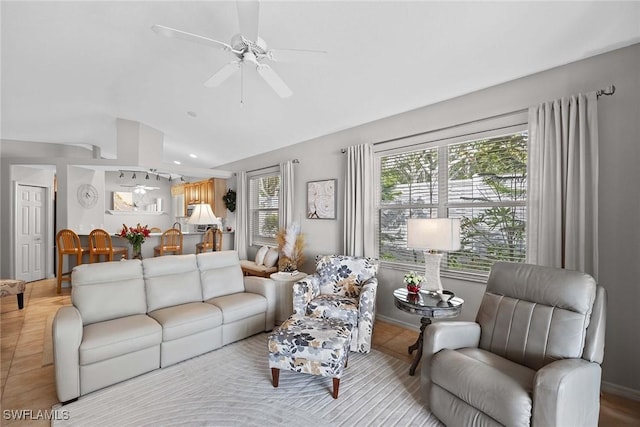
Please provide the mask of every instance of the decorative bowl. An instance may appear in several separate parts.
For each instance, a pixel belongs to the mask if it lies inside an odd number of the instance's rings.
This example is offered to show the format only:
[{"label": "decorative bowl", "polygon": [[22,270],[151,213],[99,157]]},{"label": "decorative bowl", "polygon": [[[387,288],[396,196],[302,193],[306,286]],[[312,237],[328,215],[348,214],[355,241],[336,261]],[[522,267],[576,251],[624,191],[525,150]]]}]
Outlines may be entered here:
[{"label": "decorative bowl", "polygon": [[448,302],[453,296],[454,298],[454,294],[452,291],[444,290],[440,290],[439,292],[438,290],[438,295],[442,302]]}]

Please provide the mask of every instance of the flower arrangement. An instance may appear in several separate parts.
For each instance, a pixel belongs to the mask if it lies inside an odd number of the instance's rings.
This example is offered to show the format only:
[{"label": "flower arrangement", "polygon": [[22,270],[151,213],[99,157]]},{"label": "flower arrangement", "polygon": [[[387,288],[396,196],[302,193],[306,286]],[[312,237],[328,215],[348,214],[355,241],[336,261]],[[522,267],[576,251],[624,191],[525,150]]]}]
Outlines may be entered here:
[{"label": "flower arrangement", "polygon": [[422,281],[423,283],[424,277],[419,275],[414,271],[410,271],[404,275],[404,281],[407,287],[407,290],[411,293],[419,293],[421,286]]},{"label": "flower arrangement", "polygon": [[132,258],[141,258],[141,246],[144,242],[147,237],[149,237],[150,233],[147,225],[141,226],[139,222],[136,227],[127,227],[124,223],[122,229],[118,235],[127,239],[132,246],[133,250]]},{"label": "flower arrangement", "polygon": [[276,238],[279,247],[280,257],[278,263],[279,271],[290,272],[296,271],[299,266],[303,263],[304,259],[303,253],[304,239],[300,232],[300,226],[296,223],[291,223],[286,229],[282,229],[277,233]]}]

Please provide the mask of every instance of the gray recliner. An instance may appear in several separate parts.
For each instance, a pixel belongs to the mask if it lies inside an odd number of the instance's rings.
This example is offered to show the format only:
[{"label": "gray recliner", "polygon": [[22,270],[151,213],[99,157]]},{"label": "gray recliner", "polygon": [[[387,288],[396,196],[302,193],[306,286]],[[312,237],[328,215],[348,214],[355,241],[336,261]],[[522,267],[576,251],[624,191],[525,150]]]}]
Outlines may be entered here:
[{"label": "gray recliner", "polygon": [[448,426],[598,426],[601,367],[604,351],[606,292],[591,276],[574,271],[523,264],[499,262],[493,266],[475,322],[441,322],[430,325],[425,331],[421,375],[424,397],[432,412]]}]

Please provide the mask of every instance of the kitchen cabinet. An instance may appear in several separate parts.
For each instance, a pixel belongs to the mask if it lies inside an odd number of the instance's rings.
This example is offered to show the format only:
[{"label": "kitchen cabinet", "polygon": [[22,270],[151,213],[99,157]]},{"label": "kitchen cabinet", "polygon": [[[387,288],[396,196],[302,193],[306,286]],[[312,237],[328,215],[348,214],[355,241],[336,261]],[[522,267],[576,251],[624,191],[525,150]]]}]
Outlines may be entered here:
[{"label": "kitchen cabinet", "polygon": [[184,184],[184,191],[185,209],[186,211],[186,206],[195,204],[206,203],[210,204],[214,213],[218,217],[225,218],[227,211],[225,203],[224,205],[223,197],[226,192],[226,180],[224,179],[211,178],[211,179]]}]

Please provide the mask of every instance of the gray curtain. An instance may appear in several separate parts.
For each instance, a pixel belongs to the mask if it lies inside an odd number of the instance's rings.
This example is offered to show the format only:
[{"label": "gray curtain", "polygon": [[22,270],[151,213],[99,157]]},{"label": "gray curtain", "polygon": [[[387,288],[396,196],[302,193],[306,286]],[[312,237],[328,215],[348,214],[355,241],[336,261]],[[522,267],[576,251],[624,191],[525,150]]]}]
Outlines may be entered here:
[{"label": "gray curtain", "polygon": [[529,109],[528,209],[527,240],[527,262],[581,271],[590,274],[597,280],[598,270],[598,157],[597,95],[593,93],[582,94],[544,103]]},{"label": "gray curtain", "polygon": [[288,225],[294,221],[293,215],[294,199],[294,167],[292,161],[287,161],[280,163],[281,185],[281,200],[279,208],[279,222],[280,228],[286,229]]},{"label": "gray curtain", "polygon": [[235,247],[238,253],[240,259],[247,259],[248,225],[248,208],[249,202],[248,197],[247,178],[245,170],[237,173],[236,216],[236,228],[234,238]]},{"label": "gray curtain", "polygon": [[374,256],[375,245],[374,214],[374,159],[372,146],[368,144],[364,144],[347,148],[347,163],[344,206],[344,255],[359,256]]}]

